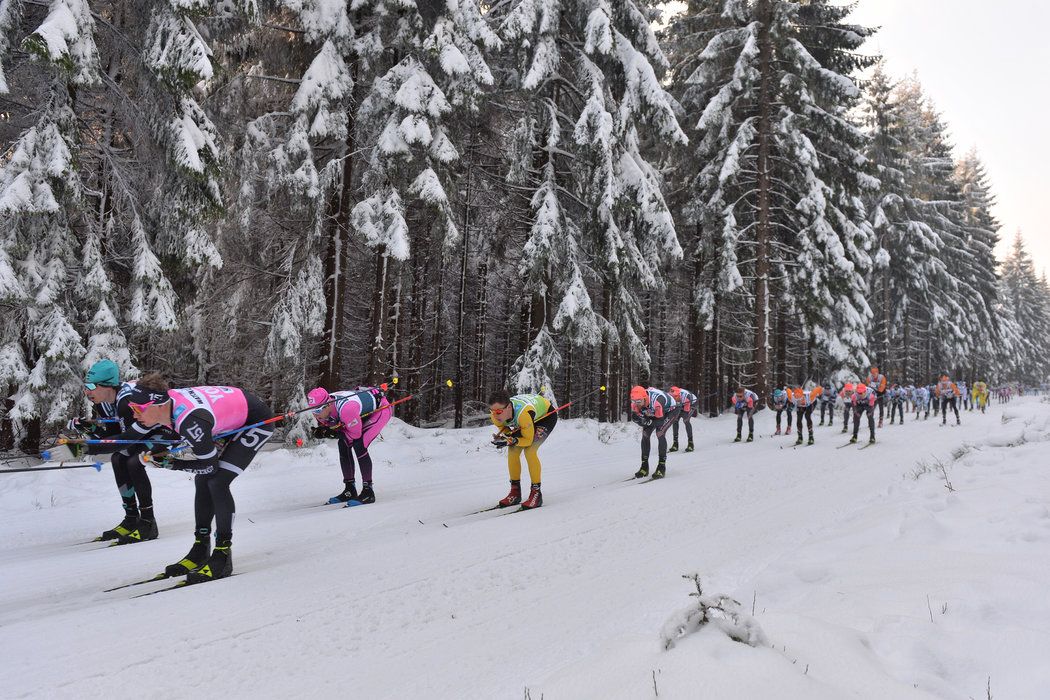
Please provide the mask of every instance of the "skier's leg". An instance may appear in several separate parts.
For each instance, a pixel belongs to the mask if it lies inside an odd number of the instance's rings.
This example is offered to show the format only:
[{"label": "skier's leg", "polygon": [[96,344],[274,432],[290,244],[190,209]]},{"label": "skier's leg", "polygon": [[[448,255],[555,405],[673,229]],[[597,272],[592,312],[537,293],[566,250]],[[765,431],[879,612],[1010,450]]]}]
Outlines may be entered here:
[{"label": "skier's leg", "polygon": [[[690,413],[684,414],[682,419],[684,423],[687,440],[689,445],[693,445],[693,433],[691,425],[691,410]],[[675,436],[675,440],[677,441],[677,436]]]},{"label": "skier's leg", "polygon": [[859,432],[860,416],[863,411],[863,407],[860,403],[853,407],[853,429],[852,436],[854,440],[857,438]]},{"label": "skier's leg", "polygon": [[867,409],[868,420],[870,435],[870,439],[873,440],[875,439],[875,421],[874,408],[869,405],[868,404]]},{"label": "skier's leg", "polygon": [[651,442],[650,437],[653,431],[653,426],[649,426],[644,428],[643,428],[641,440],[641,456],[642,464],[644,465],[648,464],[649,457],[651,450]]},{"label": "skier's leg", "polygon": [[814,437],[813,436],[813,415],[816,405],[812,404],[807,406],[805,412],[806,423],[808,428],[810,438]]},{"label": "skier's leg", "polygon": [[227,468],[219,467],[214,473],[206,476],[206,481],[214,511],[216,540],[232,540],[232,530],[235,511],[235,504],[230,487],[231,483],[240,474]]},{"label": "skier's leg", "polygon": [[365,443],[363,438],[354,441],[350,446],[352,449],[361,473],[363,484],[368,484],[372,482],[372,461],[369,454],[369,450]]},{"label": "skier's leg", "polygon": [[138,517],[138,510],[135,487],[132,482],[128,465],[133,458],[137,463],[137,459],[119,452],[112,453],[111,461],[114,477],[121,497],[126,518],[134,519]]},{"label": "skier's leg", "polygon": [[541,463],[538,454],[538,450],[541,445],[535,442],[524,449],[524,452],[529,471],[531,482],[534,486],[541,483]]},{"label": "skier's leg", "polygon": [[508,449],[508,468],[510,481],[515,482],[519,482],[522,468],[521,461],[522,448],[515,446],[510,446]]},{"label": "skier's leg", "polygon": [[141,519],[146,520],[153,520],[152,486],[146,469],[137,458],[131,457],[127,461],[128,472],[138,503]]},{"label": "skier's leg", "polygon": [[736,411],[737,417],[737,421],[736,434],[738,438],[741,436],[744,410],[738,408]]},{"label": "skier's leg", "polygon": [[344,434],[340,434],[337,443],[341,470],[344,483],[350,484],[354,484],[356,480],[355,462],[352,455],[351,446]]},{"label": "skier's leg", "polygon": [[753,409],[748,409],[747,413],[748,419],[749,437],[752,437],[754,432],[754,420],[753,418],[755,410]]}]

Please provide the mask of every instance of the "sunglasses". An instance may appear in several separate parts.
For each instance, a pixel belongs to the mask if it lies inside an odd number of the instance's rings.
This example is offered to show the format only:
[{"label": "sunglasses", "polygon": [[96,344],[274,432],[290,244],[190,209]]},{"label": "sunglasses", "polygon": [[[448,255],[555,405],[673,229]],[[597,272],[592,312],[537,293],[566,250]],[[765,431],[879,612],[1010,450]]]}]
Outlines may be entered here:
[{"label": "sunglasses", "polygon": [[495,407],[490,408],[490,413],[493,415],[497,415],[501,413],[509,408],[509,406],[510,405],[499,408],[495,408]]}]

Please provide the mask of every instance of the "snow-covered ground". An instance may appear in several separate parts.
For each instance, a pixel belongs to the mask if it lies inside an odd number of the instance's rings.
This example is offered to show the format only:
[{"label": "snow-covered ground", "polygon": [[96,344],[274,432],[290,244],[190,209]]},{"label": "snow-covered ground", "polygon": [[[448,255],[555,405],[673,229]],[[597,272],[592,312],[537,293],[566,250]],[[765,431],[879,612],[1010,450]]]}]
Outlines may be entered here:
[{"label": "snow-covered ground", "polygon": [[[161,539],[116,549],[80,543],[120,520],[119,501],[108,469],[0,476],[0,695],[6,698],[348,697],[353,698],[651,698],[987,698],[1039,698],[1050,697],[1050,480],[1046,450],[1050,436],[1050,405],[1030,397],[982,414],[964,413],[962,429],[914,421],[882,430],[874,448],[847,447],[837,428],[818,428],[817,446],[792,449],[794,437],[770,437],[772,415],[759,413],[756,444],[732,444],[732,417],[698,421],[697,452],[672,454],[663,482],[622,483],[637,468],[637,427],[562,421],[543,451],[545,507],[533,513],[463,515],[492,503],[506,491],[505,456],[487,445],[488,429],[419,431],[394,420],[374,449],[378,504],[348,509],[315,506],[341,487],[334,447],[265,453],[234,486],[239,511],[234,542],[236,578],[137,599],[131,597],[164,583],[105,593],[103,589],[151,575],[184,554],[192,539],[192,482],[186,475],[158,470],[153,475]],[[730,595],[751,613],[767,643],[748,647],[709,625],[665,650],[660,631],[692,601],[690,573],[699,572],[705,593]]]}]

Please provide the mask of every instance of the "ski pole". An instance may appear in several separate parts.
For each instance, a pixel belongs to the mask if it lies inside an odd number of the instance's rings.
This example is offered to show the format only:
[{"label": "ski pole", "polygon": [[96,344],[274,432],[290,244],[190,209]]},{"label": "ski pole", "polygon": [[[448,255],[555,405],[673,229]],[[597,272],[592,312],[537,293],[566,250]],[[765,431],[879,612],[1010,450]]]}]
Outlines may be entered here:
[{"label": "ski pole", "polygon": [[92,468],[100,472],[102,468],[102,462],[93,462],[91,463],[81,463],[67,464],[61,463],[57,466],[41,467],[35,467],[0,470],[0,474],[5,473],[34,472],[36,471],[55,470],[73,469],[82,468]]},{"label": "ski pole", "polygon": [[[533,423],[536,424],[550,415],[555,414],[588,397],[598,392],[606,392],[606,385],[602,385],[591,391],[577,397],[555,408],[553,408],[538,418],[534,419]],[[520,431],[520,427],[510,432],[510,436]]]},{"label": "ski pole", "polygon": [[[251,429],[279,422],[303,413],[317,409],[337,401],[342,397],[336,397],[317,405],[279,414],[268,419],[217,434],[213,436],[213,440],[234,436]],[[159,457],[163,457],[183,451],[190,446],[181,446],[162,453],[145,455],[146,461],[152,461]],[[401,403],[413,397],[411,395],[396,402]],[[399,378],[393,377],[393,383],[397,384]],[[384,389],[389,385],[384,383],[379,386]],[[169,441],[173,443],[182,442],[181,441]]]},{"label": "ski pole", "polygon": [[[66,438],[62,437],[57,440],[57,445],[73,444],[94,445],[145,445],[150,446],[156,444],[160,445],[171,444],[178,444],[182,440],[166,440],[162,439],[148,440],[95,439],[77,438]],[[51,459],[51,449],[40,452],[40,456],[46,460]]]}]

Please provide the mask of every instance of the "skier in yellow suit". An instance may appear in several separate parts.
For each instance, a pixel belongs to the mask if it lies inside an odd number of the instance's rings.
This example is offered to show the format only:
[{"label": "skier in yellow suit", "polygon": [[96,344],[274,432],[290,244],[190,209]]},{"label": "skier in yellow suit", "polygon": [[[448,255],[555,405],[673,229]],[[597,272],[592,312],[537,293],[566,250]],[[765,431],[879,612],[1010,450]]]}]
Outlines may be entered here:
[{"label": "skier in yellow suit", "polygon": [[[489,401],[491,419],[499,432],[492,438],[495,445],[508,447],[508,465],[511,487],[509,494],[497,503],[501,508],[520,504],[523,509],[542,507],[541,480],[541,465],[538,455],[538,449],[550,434],[557,422],[557,413],[552,411],[551,402],[541,395],[533,394],[510,396],[505,391],[499,390],[492,394]],[[522,468],[521,457],[523,451],[528,465],[532,485],[529,497],[522,503],[520,477]]]},{"label": "skier in yellow suit", "polygon": [[989,395],[988,385],[982,381],[974,382],[972,389],[974,398],[974,404],[983,414],[985,411],[988,403]]}]

